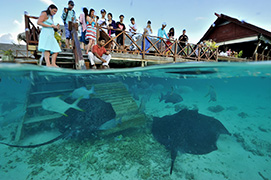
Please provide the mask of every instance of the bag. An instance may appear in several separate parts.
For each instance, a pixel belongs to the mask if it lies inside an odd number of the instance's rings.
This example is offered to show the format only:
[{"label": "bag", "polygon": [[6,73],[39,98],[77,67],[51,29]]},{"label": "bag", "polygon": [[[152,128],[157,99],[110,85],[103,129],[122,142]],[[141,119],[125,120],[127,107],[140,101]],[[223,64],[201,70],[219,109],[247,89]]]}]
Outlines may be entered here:
[{"label": "bag", "polygon": [[[67,11],[65,17],[66,18],[62,18],[65,25],[66,23],[67,16],[70,10],[69,8],[65,8],[64,7],[64,11],[65,13],[65,9],[67,9]],[[73,11],[73,15],[76,13],[74,12],[76,11],[72,10]]]}]

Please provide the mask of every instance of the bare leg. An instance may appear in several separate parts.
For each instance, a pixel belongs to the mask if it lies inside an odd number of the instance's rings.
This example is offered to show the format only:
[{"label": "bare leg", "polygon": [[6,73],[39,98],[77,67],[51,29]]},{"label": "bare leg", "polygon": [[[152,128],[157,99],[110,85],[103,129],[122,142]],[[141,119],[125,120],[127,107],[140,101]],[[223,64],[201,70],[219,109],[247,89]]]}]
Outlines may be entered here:
[{"label": "bare leg", "polygon": [[90,38],[89,41],[89,42],[86,49],[86,53],[87,55],[90,49],[91,43],[92,42]]},{"label": "bare leg", "polygon": [[65,44],[66,42],[66,48],[69,48],[70,43],[68,38],[67,40],[66,38]]},{"label": "bare leg", "polygon": [[49,51],[45,51],[44,53],[46,64],[46,66],[52,66],[50,62],[50,52]]},{"label": "bare leg", "polygon": [[94,44],[95,43],[93,39],[89,39],[89,44],[88,44],[86,53],[88,54],[88,53],[92,48]]},{"label": "bare leg", "polygon": [[60,67],[56,65],[56,60],[58,53],[54,53],[52,56],[52,66],[56,67]]}]

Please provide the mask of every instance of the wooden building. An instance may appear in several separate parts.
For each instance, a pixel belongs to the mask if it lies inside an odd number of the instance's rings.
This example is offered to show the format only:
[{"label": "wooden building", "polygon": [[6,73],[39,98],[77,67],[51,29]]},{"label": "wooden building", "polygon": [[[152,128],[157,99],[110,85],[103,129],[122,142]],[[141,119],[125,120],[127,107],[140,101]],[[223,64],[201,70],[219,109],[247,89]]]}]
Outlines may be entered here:
[{"label": "wooden building", "polygon": [[242,49],[243,53],[242,58],[245,58],[253,60],[271,60],[271,32],[268,31],[254,25],[248,23],[228,16],[223,14],[219,14],[215,13],[217,17],[216,21],[211,26],[201,39],[200,42],[211,39],[216,42],[220,46],[218,50],[226,52],[229,48],[233,51],[240,52]]}]

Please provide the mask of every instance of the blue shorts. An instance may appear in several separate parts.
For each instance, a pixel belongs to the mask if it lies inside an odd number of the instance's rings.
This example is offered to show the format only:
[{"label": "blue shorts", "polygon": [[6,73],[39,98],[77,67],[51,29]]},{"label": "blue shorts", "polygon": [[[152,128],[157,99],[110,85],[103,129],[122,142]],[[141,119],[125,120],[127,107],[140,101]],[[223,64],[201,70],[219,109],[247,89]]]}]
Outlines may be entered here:
[{"label": "blue shorts", "polygon": [[65,33],[66,39],[72,39],[72,35],[70,30],[68,29],[68,25],[66,22],[64,25],[65,29]]},{"label": "blue shorts", "polygon": [[85,38],[86,32],[87,31],[85,31],[81,33],[80,42],[83,42],[84,44],[88,44],[88,43]]}]

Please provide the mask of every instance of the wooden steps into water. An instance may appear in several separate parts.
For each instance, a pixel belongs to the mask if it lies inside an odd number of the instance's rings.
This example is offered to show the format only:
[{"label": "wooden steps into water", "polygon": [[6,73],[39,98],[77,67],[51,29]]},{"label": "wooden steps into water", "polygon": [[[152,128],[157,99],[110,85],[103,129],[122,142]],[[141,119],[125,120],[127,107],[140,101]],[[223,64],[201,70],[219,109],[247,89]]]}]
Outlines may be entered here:
[{"label": "wooden steps into water", "polygon": [[[123,122],[116,127],[115,128],[104,131],[101,132],[100,135],[108,135],[116,132],[142,125],[145,123],[145,118],[146,118],[144,113],[140,112],[136,103],[127,89],[125,85],[121,82],[114,82],[110,83],[93,84],[96,93],[93,97],[99,98],[107,102],[112,104],[112,106],[116,113],[116,118],[121,120]],[[91,85],[87,87],[89,89],[93,86]]]}]

